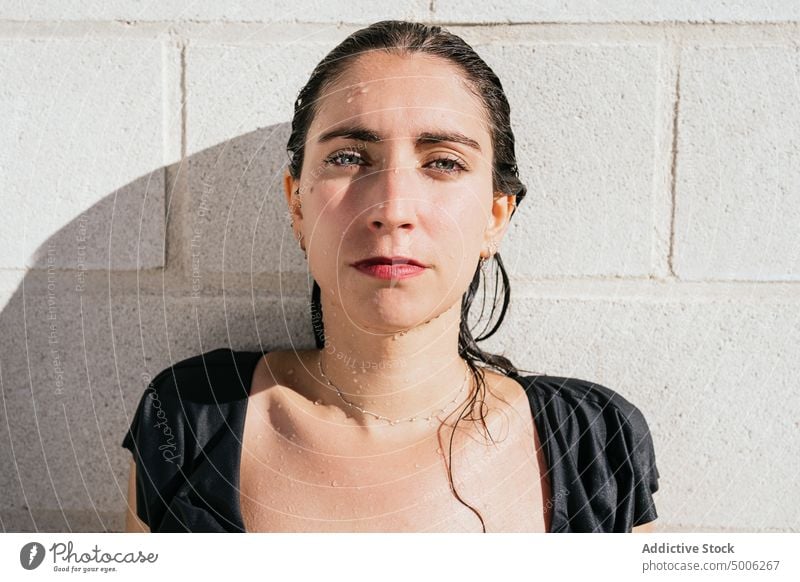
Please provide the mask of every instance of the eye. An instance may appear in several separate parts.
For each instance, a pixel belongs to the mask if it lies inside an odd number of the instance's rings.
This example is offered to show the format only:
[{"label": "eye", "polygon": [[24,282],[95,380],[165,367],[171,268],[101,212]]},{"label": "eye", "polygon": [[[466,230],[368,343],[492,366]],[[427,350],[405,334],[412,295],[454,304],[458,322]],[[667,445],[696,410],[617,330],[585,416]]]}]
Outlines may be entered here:
[{"label": "eye", "polygon": [[360,154],[352,150],[340,150],[335,152],[323,161],[327,165],[333,165],[343,167],[349,167],[355,164],[347,162],[352,162],[354,159],[356,162],[360,161],[364,161]]},{"label": "eye", "polygon": [[[433,165],[436,170],[445,174],[455,174],[467,170],[466,164],[458,158],[454,157],[441,157],[432,161],[429,165]],[[435,165],[440,164],[437,168]]]}]

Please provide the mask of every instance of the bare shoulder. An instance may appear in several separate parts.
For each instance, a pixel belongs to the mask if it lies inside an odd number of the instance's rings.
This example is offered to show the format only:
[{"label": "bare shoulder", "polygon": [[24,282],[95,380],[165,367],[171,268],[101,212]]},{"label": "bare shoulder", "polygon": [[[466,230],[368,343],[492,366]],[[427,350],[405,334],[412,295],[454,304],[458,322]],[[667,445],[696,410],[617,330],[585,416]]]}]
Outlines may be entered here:
[{"label": "bare shoulder", "polygon": [[529,398],[523,386],[517,381],[510,377],[489,370],[485,371],[487,391],[486,390],[488,408],[498,414],[502,413],[511,415],[517,420],[522,422],[523,428],[532,428],[532,418]]},{"label": "bare shoulder", "polygon": [[304,369],[302,352],[295,350],[274,350],[266,353],[259,360],[254,370],[252,379],[251,396],[257,395],[273,388],[282,386],[288,388],[293,388],[297,383],[297,379],[303,375],[297,372]]}]

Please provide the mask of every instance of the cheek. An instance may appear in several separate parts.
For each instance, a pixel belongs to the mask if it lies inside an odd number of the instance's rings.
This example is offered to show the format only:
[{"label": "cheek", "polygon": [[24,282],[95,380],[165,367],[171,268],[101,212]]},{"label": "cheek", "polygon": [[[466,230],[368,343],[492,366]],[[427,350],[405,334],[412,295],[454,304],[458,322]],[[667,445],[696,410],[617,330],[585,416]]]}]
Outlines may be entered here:
[{"label": "cheek", "polygon": [[450,237],[459,239],[465,250],[479,247],[482,243],[482,235],[487,225],[489,210],[476,200],[450,206],[446,209],[445,219],[440,228],[448,230]]},{"label": "cheek", "polygon": [[341,235],[344,230],[343,226],[353,219],[347,215],[348,211],[344,207],[340,192],[329,185],[317,183],[313,188],[309,189],[307,198],[304,202],[304,222],[307,229],[313,229],[315,238],[326,239],[324,244],[329,244],[331,233],[337,233]]}]

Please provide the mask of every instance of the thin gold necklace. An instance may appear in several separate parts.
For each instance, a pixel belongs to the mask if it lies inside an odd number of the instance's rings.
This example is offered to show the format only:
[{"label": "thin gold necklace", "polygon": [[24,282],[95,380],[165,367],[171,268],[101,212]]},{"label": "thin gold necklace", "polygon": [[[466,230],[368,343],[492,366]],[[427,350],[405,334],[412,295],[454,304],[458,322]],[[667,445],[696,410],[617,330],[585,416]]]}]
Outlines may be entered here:
[{"label": "thin gold necklace", "polygon": [[380,420],[387,420],[392,426],[402,422],[415,422],[420,420],[431,421],[435,414],[445,412],[450,405],[457,402],[459,395],[463,392],[468,380],[469,368],[465,368],[465,376],[460,389],[456,396],[444,407],[432,413],[426,417],[414,416],[404,419],[393,420],[379,414],[367,410],[347,400],[343,395],[340,389],[330,381],[323,371],[321,363],[321,355],[317,361],[320,374],[329,386],[334,388],[341,400],[349,406],[358,410],[364,414],[368,414]]}]

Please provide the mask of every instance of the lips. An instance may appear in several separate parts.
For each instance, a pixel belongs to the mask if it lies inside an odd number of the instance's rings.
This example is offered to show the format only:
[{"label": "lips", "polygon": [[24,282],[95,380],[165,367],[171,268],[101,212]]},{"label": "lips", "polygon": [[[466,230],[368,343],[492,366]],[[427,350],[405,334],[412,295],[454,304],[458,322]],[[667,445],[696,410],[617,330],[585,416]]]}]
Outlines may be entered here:
[{"label": "lips", "polygon": [[354,263],[353,267],[360,272],[371,277],[383,280],[390,280],[392,284],[396,281],[418,276],[427,271],[427,266],[416,260],[409,257],[395,256],[391,257],[383,256],[375,256]]},{"label": "lips", "polygon": [[386,257],[388,256],[376,256],[365,259],[359,261],[354,264],[355,267],[359,267],[379,265],[408,265],[425,268],[426,265],[410,257],[396,256]]}]

